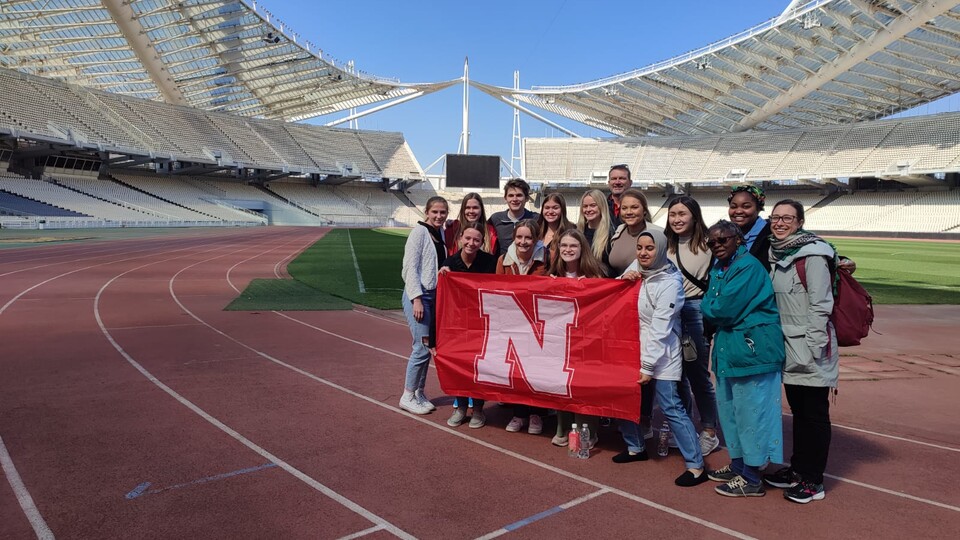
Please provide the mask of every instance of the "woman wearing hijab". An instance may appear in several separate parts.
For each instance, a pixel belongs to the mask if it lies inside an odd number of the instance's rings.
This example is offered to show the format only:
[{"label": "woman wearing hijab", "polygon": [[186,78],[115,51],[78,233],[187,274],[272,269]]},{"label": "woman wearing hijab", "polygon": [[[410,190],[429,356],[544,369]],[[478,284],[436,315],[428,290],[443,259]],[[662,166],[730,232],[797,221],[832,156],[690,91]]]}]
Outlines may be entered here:
[{"label": "woman wearing hijab", "polygon": [[432,329],[437,278],[440,262],[444,260],[446,251],[441,229],[448,215],[448,203],[443,197],[435,196],[428,199],[425,208],[425,221],[419,222],[411,231],[405,244],[402,271],[404,290],[402,297],[403,310],[413,338],[411,355],[408,360],[403,393],[398,407],[414,414],[427,414],[437,409],[423,393],[429,365]]},{"label": "woman wearing hijab", "polygon": [[[693,487],[707,480],[698,434],[682,403],[677,387],[681,377],[680,313],[684,304],[684,292],[681,273],[667,258],[667,238],[661,230],[650,229],[639,234],[636,241],[636,258],[621,278],[631,280],[642,279],[642,286],[638,298],[638,310],[640,321],[641,364],[639,383],[645,385],[645,391],[654,391],[661,410],[670,427],[685,462],[686,471],[674,481],[680,487]],[[621,422],[621,430],[628,449],[613,457],[613,462],[622,463],[647,460],[647,456],[638,422]],[[621,200],[621,217],[623,206],[625,196]]]},{"label": "woman wearing hijab", "polygon": [[[839,358],[835,330],[829,318],[834,306],[833,285],[830,268],[837,266],[836,251],[825,241],[804,229],[804,207],[798,202],[786,198],[775,205],[769,219],[772,231],[770,254],[772,281],[786,342],[786,358],[782,376],[785,392],[793,417],[793,453],[789,465],[763,479],[767,485],[784,489],[784,498],[802,504],[824,498],[823,477],[828,455],[832,431],[829,414],[829,396],[831,388],[836,388],[839,374]],[[798,267],[802,263],[804,268],[805,279],[800,278]]]},{"label": "woman wearing hijab", "polygon": [[717,378],[716,395],[720,422],[732,463],[709,474],[709,479],[724,483],[714,489],[721,495],[732,497],[756,497],[765,495],[759,468],[769,462],[780,463],[782,458],[781,374],[784,358],[784,342],[775,298],[770,279],[762,264],[746,251],[739,225],[722,220],[709,228],[707,244],[716,260],[711,269],[708,289],[701,304],[704,319],[710,321],[716,328],[712,352],[713,371]]}]

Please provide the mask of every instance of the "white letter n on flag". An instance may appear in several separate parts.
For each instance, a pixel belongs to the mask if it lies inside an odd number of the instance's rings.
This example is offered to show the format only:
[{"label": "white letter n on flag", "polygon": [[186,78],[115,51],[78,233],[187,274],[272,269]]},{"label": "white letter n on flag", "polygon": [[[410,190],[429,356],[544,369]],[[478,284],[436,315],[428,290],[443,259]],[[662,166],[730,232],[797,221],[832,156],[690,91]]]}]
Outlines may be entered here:
[{"label": "white letter n on flag", "polygon": [[574,370],[569,367],[569,329],[577,326],[578,308],[576,300],[567,298],[533,296],[535,313],[532,318],[524,311],[512,292],[480,290],[480,302],[481,314],[487,321],[483,350],[476,358],[476,381],[512,387],[511,373],[514,368],[520,369],[520,374],[535,392],[564,396],[570,396],[570,385]]}]

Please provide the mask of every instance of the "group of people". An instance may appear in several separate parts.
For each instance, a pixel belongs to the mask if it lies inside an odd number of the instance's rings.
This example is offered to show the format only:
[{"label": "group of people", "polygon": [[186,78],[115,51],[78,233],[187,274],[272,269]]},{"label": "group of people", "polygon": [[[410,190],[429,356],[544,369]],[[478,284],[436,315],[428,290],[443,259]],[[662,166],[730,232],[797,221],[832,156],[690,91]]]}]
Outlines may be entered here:
[{"label": "group of people", "polygon": [[[833,305],[833,276],[838,265],[852,266],[852,261],[841,261],[830,244],[804,229],[804,207],[790,198],[777,202],[766,220],[760,215],[766,203],[764,191],[752,185],[734,186],[729,198],[729,218],[707,227],[696,199],[684,195],[669,200],[666,230],[654,225],[645,195],[632,187],[629,167],[615,164],[608,175],[609,196],[595,189],[582,194],[577,224],[568,221],[565,198],[554,192],[543,197],[540,214],[528,210],[529,184],[514,178],[503,187],[507,210],[487,216],[481,196],[471,192],[463,198],[457,219],[448,219],[448,202],[440,196],[427,200],[424,220],[414,227],[407,240],[403,262],[403,308],[414,341],[399,406],[412,414],[427,414],[437,409],[423,391],[434,345],[435,293],[438,273],[453,272],[552,276],[558,279],[607,278],[639,280],[640,353],[638,383],[645,386],[635,421],[618,421],[625,448],[612,459],[621,464],[649,460],[645,440],[653,438],[652,420],[655,402],[670,430],[670,442],[684,457],[685,469],[674,483],[689,488],[713,479],[718,494],[734,497],[763,496],[767,487],[782,488],[787,499],[801,504],[824,498],[823,477],[830,444],[829,396],[838,379],[838,350],[830,315]],[[601,418],[557,410],[557,430],[551,442],[558,447],[569,444],[564,428],[574,422],[590,426],[591,440],[580,441],[587,449],[596,444]],[[506,431],[542,434],[546,410],[515,404]],[[486,423],[483,400],[458,395],[448,425],[456,428],[466,421],[472,400],[469,428],[482,428]],[[793,452],[789,465],[765,474],[769,463],[783,463],[781,384],[793,416]],[[720,447],[721,432],[731,461],[717,470],[707,469],[704,457]],[[699,432],[695,426],[694,407],[699,413]]]}]

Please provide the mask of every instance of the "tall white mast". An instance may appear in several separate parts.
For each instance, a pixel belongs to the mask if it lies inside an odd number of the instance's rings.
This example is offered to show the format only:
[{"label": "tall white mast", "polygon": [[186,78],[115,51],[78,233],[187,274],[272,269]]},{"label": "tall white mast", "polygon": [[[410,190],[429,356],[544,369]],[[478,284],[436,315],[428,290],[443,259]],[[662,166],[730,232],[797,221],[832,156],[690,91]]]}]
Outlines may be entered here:
[{"label": "tall white mast", "polygon": [[[514,171],[519,171],[520,177],[524,176],[523,152],[520,125],[520,112],[518,108],[514,108],[513,113],[513,131],[512,138],[510,168]],[[514,90],[519,90],[519,70],[514,71]],[[515,97],[513,100],[516,105],[520,105],[518,101]]]},{"label": "tall white mast", "polygon": [[468,58],[465,56],[463,80],[463,99],[462,122],[462,130],[460,138],[460,143],[458,149],[458,153],[463,154],[469,154],[469,73]]}]

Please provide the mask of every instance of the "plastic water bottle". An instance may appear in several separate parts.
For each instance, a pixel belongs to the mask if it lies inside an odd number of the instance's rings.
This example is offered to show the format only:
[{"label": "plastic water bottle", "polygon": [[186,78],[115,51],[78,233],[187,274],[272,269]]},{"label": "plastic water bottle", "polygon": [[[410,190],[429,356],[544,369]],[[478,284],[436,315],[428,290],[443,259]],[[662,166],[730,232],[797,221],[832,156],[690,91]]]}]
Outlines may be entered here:
[{"label": "plastic water bottle", "polygon": [[659,439],[657,449],[658,456],[663,457],[667,456],[669,451],[669,442],[670,430],[668,422],[664,421],[659,433]]},{"label": "plastic water bottle", "polygon": [[580,448],[578,456],[581,459],[588,459],[590,456],[591,434],[588,425],[585,423],[581,426],[579,435],[580,443]]},{"label": "plastic water bottle", "polygon": [[581,447],[580,440],[580,435],[576,425],[574,422],[568,435],[568,457],[579,457],[580,447]]}]

